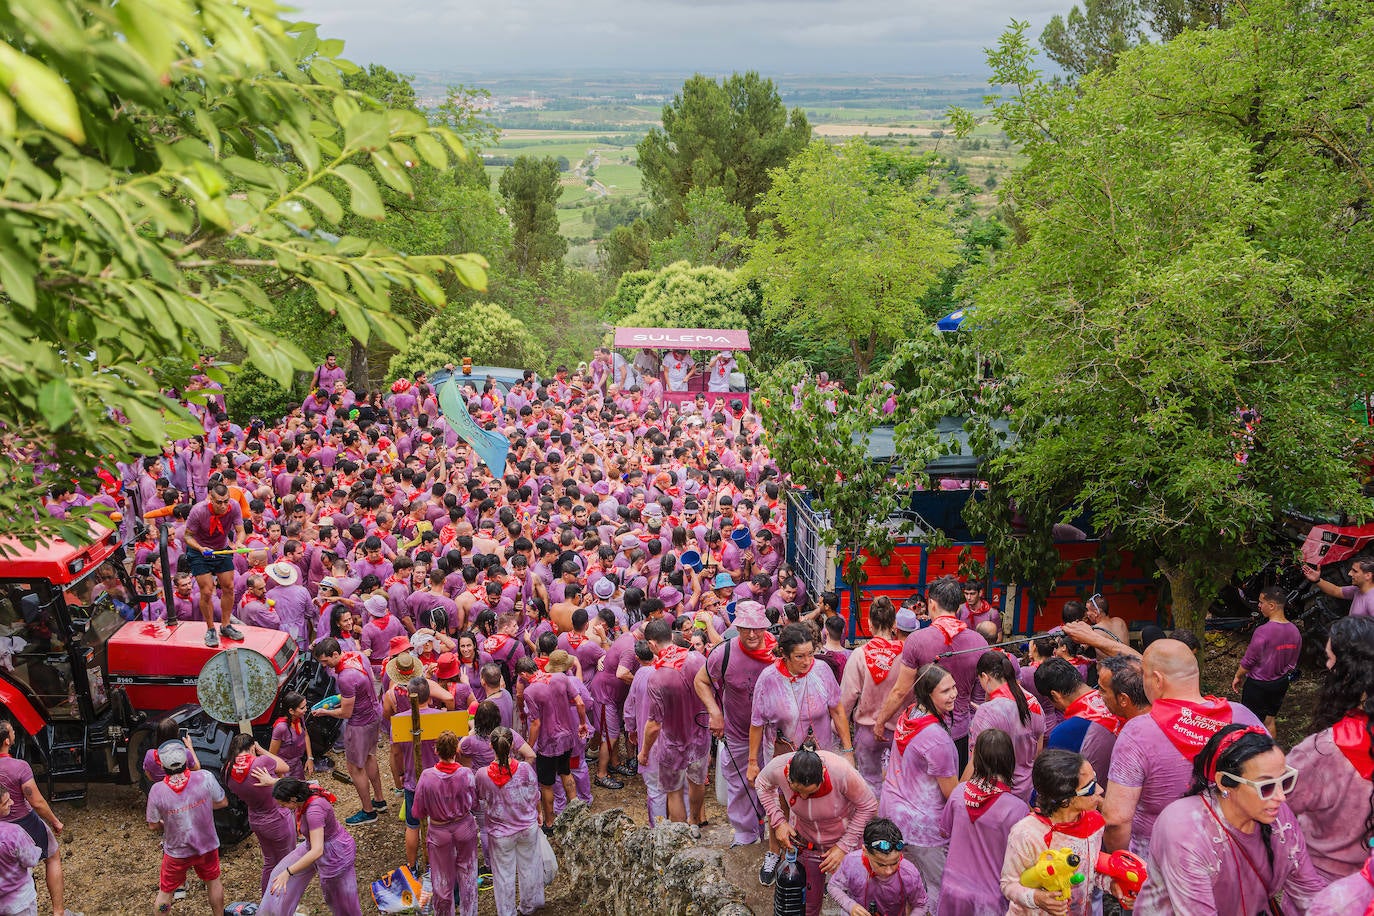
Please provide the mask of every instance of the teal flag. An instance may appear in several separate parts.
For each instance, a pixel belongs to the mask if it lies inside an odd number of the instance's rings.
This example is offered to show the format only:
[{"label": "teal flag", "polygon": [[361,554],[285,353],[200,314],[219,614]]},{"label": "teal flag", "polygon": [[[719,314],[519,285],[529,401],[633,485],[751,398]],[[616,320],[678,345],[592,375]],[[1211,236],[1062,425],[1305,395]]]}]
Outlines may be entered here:
[{"label": "teal flag", "polygon": [[449,426],[465,441],[471,446],[495,476],[500,477],[504,475],[509,447],[509,438],[497,432],[480,428],[469,412],[465,401],[457,384],[450,378],[439,386],[438,397],[441,410]]}]

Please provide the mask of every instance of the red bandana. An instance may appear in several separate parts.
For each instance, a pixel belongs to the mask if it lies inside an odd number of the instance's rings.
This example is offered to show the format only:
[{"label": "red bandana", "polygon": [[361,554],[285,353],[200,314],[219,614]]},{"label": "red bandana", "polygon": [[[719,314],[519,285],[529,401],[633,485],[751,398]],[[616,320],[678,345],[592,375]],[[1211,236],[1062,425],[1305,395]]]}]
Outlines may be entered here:
[{"label": "red bandana", "polygon": [[1150,715],[1177,750],[1191,762],[1216,732],[1234,720],[1230,703],[1226,700],[1208,696],[1201,703],[1172,699],[1159,699],[1153,704]]},{"label": "red bandana", "polygon": [[222,513],[216,513],[212,507],[209,512],[209,520],[207,532],[211,537],[218,535],[224,535],[226,532],[222,520],[222,516],[226,514],[228,510]]},{"label": "red bandana", "polygon": [[[829,794],[833,789],[833,784],[828,770],[823,768],[823,775],[820,789],[804,800],[808,801],[820,798]],[[796,803],[802,797],[794,792],[788,802],[789,808],[794,807]],[[790,769],[790,762],[784,765],[784,778],[790,783],[789,773]]]},{"label": "red bandana", "polygon": [[1368,729],[1368,718],[1364,712],[1356,710],[1351,712],[1332,727],[1334,743],[1363,779],[1370,780],[1374,777],[1374,756],[1371,756],[1370,739]]},{"label": "red bandana", "polygon": [[254,757],[251,753],[245,753],[239,755],[234,759],[230,773],[231,778],[236,782],[242,783],[246,778],[251,770]]},{"label": "red bandana", "polygon": [[765,633],[762,643],[759,648],[751,650],[741,642],[737,641],[738,647],[751,659],[762,664],[770,664],[776,660],[775,651],[778,639],[770,633]]},{"label": "red bandana", "polygon": [[459,769],[460,765],[457,761],[446,761],[440,760],[435,765],[436,770],[442,773],[450,775],[454,773]]},{"label": "red bandana", "polygon": [[1064,712],[1064,718],[1081,717],[1098,724],[1109,730],[1114,735],[1118,734],[1124,723],[1120,719],[1110,712],[1098,690],[1090,690],[1069,705]]},{"label": "red bandana", "polygon": [[902,642],[874,636],[865,646],[862,652],[863,659],[872,680],[875,685],[883,683],[890,673],[892,665],[904,647]]},{"label": "red bandana", "polygon": [[[1000,698],[1005,698],[1014,701],[1010,685],[1005,683],[996,688],[988,695],[987,700],[989,701]],[[1034,714],[1043,714],[1043,709],[1036,698],[1030,694],[1023,691],[1023,692],[1029,711]]]},{"label": "red bandana", "polygon": [[513,638],[506,634],[496,634],[483,641],[482,650],[490,655],[494,655],[507,645],[506,644]]},{"label": "red bandana", "polygon": [[585,634],[580,634],[575,632],[568,635],[568,642],[570,649],[574,651],[587,641]]},{"label": "red bandana", "polygon": [[998,781],[990,786],[981,785],[977,780],[970,780],[965,783],[964,802],[971,822],[976,822],[980,817],[991,809],[999,797],[1010,790],[1010,786]]},{"label": "red bandana", "polygon": [[814,657],[805,671],[797,675],[793,675],[787,667],[786,659],[778,659],[775,666],[777,671],[789,682],[794,682],[807,676],[815,666]]},{"label": "red bandana", "polygon": [[519,766],[519,762],[513,759],[511,759],[508,767],[501,767],[498,762],[494,761],[488,765],[486,772],[493,783],[498,787],[502,787],[510,781],[517,770]]},{"label": "red bandana", "polygon": [[190,775],[190,770],[185,770],[178,774],[165,776],[163,782],[171,788],[175,793],[179,794],[184,791],[189,783]]},{"label": "red bandana", "polygon": [[341,674],[346,669],[351,669],[355,671],[367,675],[370,679],[371,675],[370,667],[367,662],[361,654],[356,652],[344,653],[335,669],[336,674]]},{"label": "red bandana", "polygon": [[899,755],[903,753],[912,740],[928,727],[941,722],[937,715],[920,713],[918,704],[911,704],[898,720],[894,736],[894,741]]},{"label": "red bandana", "polygon": [[300,719],[293,723],[288,717],[282,717],[274,722],[274,729],[276,725],[285,724],[289,730],[301,734],[303,730]]},{"label": "red bandana", "polygon": [[1051,846],[1053,834],[1060,833],[1080,839],[1086,839],[1094,835],[1105,827],[1105,818],[1097,811],[1090,810],[1082,812],[1073,821],[1058,823],[1053,822],[1048,818],[1036,812],[1032,812],[1033,817],[1049,828],[1043,839],[1047,846]]},{"label": "red bandana", "polygon": [[684,666],[689,650],[683,647],[674,644],[667,647],[656,657],[653,663],[655,669],[669,668],[680,671]]},{"label": "red bandana", "polygon": [[951,645],[955,637],[961,632],[967,629],[966,624],[954,616],[941,616],[932,619],[932,627],[940,631],[944,638],[946,645]]},{"label": "red bandana", "polygon": [[316,799],[322,799],[332,806],[337,801],[336,796],[315,785],[311,785],[312,794],[301,806],[296,815],[296,827],[298,835],[307,838],[303,829],[303,819],[309,805]]},{"label": "red bandana", "polygon": [[376,626],[380,630],[386,630],[391,622],[391,616],[389,612],[387,614],[379,617],[374,617],[370,618],[370,623]]}]

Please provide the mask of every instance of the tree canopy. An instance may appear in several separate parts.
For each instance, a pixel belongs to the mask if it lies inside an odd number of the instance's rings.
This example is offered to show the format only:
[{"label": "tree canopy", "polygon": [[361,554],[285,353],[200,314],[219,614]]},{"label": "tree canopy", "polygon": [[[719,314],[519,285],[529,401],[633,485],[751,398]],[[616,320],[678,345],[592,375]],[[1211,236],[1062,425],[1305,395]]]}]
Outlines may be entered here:
[{"label": "tree canopy", "polygon": [[[756,307],[757,293],[735,273],[714,267],[694,267],[685,260],[656,271],[644,283],[633,308],[619,320],[620,325],[637,327],[664,327],[750,329],[746,312]],[[623,278],[619,290],[630,291],[639,283],[643,276],[627,275],[631,280]]]},{"label": "tree canopy", "polygon": [[918,168],[901,168],[892,158],[857,138],[837,147],[820,140],[813,142],[785,168],[774,172],[772,186],[758,207],[764,217],[756,238],[744,242],[748,258],[743,273],[764,285],[766,312],[780,323],[818,335],[839,337],[847,342],[860,376],[868,370],[880,340],[903,337],[925,318],[920,299],[958,259],[958,245],[949,208],[935,193],[935,182]]},{"label": "tree canopy", "polygon": [[1374,266],[1374,224],[1366,217],[1374,150],[1360,102],[1374,94],[1374,16],[1367,4],[1338,0],[1307,9],[1259,0],[1222,30],[1184,32],[1166,44],[1139,47],[1119,57],[1114,71],[1089,75],[1073,92],[1040,81],[1020,23],[990,56],[996,82],[1019,89],[997,112],[997,121],[1024,149],[1028,162],[1006,186],[1004,201],[1014,211],[1019,241],[974,279],[978,341],[1006,362],[1017,443],[992,464],[994,494],[1039,517],[1091,514],[1097,529],[1153,557],[1172,585],[1175,613],[1186,625],[1199,626],[1210,595],[1236,571],[1253,568],[1269,555],[1274,522],[1286,507],[1370,514],[1353,466],[1356,445],[1344,411],[1370,385],[1361,371],[1374,340],[1369,306]]},{"label": "tree canopy", "polygon": [[501,307],[487,302],[478,302],[465,306],[455,305],[442,310],[419,328],[403,349],[391,359],[388,369],[389,377],[407,377],[417,370],[432,371],[447,364],[454,364],[469,356],[475,364],[525,368],[530,367],[541,368],[541,350],[534,336],[523,323]]},{"label": "tree canopy", "polygon": [[557,162],[551,157],[520,156],[500,175],[499,186],[513,229],[509,261],[520,275],[527,276],[537,274],[545,265],[558,265],[567,251],[568,243],[560,234],[556,206],[562,190]]},{"label": "tree canopy", "polygon": [[736,73],[719,82],[698,73],[686,81],[681,92],[662,110],[662,127],[652,129],[638,147],[638,159],[645,187],[655,205],[666,209],[674,222],[687,221],[688,193],[694,189],[717,188],[724,192],[724,200],[742,209],[751,231],[759,222],[753,208],[770,185],[770,170],[785,164],[811,141],[811,128],[801,109],[787,110],[772,80],[762,78],[756,71]]},{"label": "tree canopy", "polygon": [[166,436],[192,432],[189,417],[162,390],[185,385],[200,350],[217,348],[223,334],[246,351],[247,361],[283,385],[310,363],[297,345],[257,326],[251,315],[270,306],[266,288],[309,289],[318,308],[337,314],[353,338],[403,344],[407,326],[389,305],[393,293],[408,290],[437,307],[445,302],[444,277],[478,288],[485,284],[485,262],[476,255],[402,253],[382,243],[335,234],[348,212],[373,221],[386,215],[378,180],[402,195],[414,192],[409,162],[443,168],[464,148],[455,134],[412,111],[391,109],[343,84],[357,68],[340,57],[343,42],[321,39],[313,26],[284,22],[270,3],[239,4],[221,0],[51,0],[0,6],[0,66],[7,92],[0,94],[0,293],[0,335],[8,344],[0,362],[4,437],[0,531],[31,538],[38,532],[84,536],[84,522],[59,523],[38,509],[42,495],[52,483],[79,480],[96,490],[95,467],[114,458],[155,451]]}]

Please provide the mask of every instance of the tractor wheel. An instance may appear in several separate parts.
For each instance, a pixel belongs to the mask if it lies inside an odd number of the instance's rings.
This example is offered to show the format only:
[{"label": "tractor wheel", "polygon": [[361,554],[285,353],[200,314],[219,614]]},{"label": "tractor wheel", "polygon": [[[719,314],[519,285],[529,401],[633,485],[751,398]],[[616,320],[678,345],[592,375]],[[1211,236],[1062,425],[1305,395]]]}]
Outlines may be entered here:
[{"label": "tractor wheel", "polygon": [[229,806],[214,812],[216,832],[222,845],[227,847],[236,845],[251,835],[247,808],[243,801],[235,795],[226,791]]}]

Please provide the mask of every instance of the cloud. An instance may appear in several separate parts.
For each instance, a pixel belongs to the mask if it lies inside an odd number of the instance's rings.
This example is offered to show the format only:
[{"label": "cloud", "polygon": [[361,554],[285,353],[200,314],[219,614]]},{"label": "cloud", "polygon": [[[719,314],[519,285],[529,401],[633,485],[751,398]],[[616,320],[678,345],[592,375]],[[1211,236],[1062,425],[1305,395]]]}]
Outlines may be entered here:
[{"label": "cloud", "polygon": [[926,0],[588,0],[574,3],[551,0],[514,0],[486,4],[453,0],[296,0],[297,18],[319,23],[323,35],[345,39],[350,60],[379,63],[405,71],[420,69],[476,73],[551,70],[702,70],[751,68],[774,72],[919,73],[985,72],[982,49],[991,45],[1013,17],[1030,20],[1035,34],[1054,13],[1068,11],[1069,1],[1058,5],[1047,0],[974,0],[936,4]]}]

